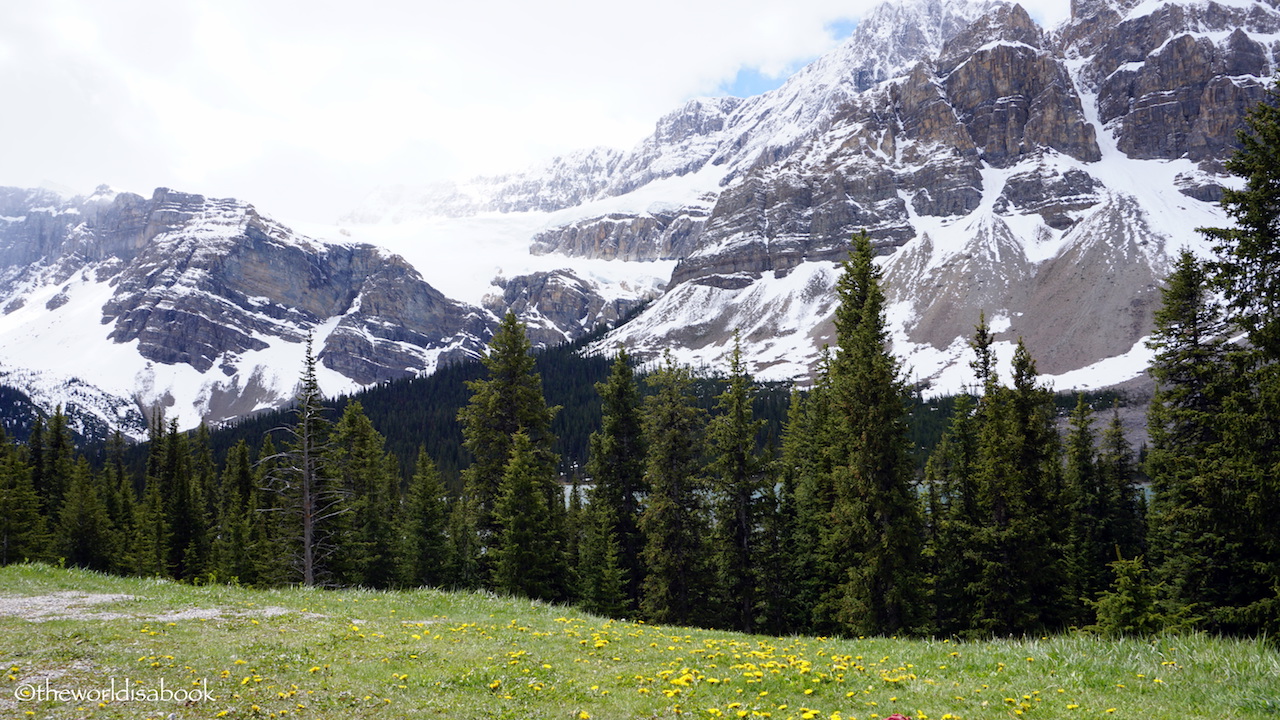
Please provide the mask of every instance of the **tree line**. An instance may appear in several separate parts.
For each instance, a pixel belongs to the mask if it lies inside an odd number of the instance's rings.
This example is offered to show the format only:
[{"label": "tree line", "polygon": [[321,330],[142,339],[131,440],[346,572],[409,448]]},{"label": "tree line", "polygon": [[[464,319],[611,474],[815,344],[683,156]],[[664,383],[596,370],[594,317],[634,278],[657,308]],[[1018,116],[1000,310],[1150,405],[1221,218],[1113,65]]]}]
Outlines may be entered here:
[{"label": "tree line", "polygon": [[597,614],[777,634],[1003,636],[1088,628],[1101,632],[1142,634],[1193,628],[1238,635],[1280,629],[1280,322],[1275,308],[1280,265],[1280,111],[1271,103],[1255,110],[1229,169],[1245,181],[1222,200],[1236,226],[1203,230],[1216,243],[1211,260],[1182,252],[1165,284],[1152,338],[1156,390],[1148,415],[1151,446],[1140,464],[1113,411],[1102,428],[1082,396],[1061,433],[1053,393],[1039,381],[1031,351],[1019,340],[1009,368],[997,366],[991,329],[980,315],[972,338],[974,391],[952,400],[948,425],[921,468],[914,456],[910,413],[919,405],[888,345],[882,278],[867,235],[857,235],[837,285],[836,342],[823,356],[811,388],[793,391],[779,433],[765,433],[752,398],[756,394],[737,345],[711,404],[693,371],[666,358],[642,378],[621,348],[595,388],[599,425],[588,436],[585,466],[568,473],[556,448],[555,417],[524,329],[510,312],[503,320],[456,416],[467,461],[452,490],[424,446],[407,474],[357,400],[345,403],[336,422],[320,395],[309,345],[296,404],[280,434],[265,433],[256,449],[242,438],[215,464],[208,430],[181,434],[174,422],[154,418],[142,477],[127,471],[123,440],[114,438],[99,469],[77,454],[62,414],[37,423],[26,443],[0,442],[0,563],[56,559],[80,567],[201,582],[478,589],[580,606]]}]

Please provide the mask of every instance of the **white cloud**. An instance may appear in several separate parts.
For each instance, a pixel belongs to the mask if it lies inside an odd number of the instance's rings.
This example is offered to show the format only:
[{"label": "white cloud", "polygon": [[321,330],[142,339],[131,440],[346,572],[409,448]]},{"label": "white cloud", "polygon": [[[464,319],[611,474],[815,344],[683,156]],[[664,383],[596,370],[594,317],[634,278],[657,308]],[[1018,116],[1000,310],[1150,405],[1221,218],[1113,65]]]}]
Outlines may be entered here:
[{"label": "white cloud", "polygon": [[[5,3],[0,10],[0,95],[7,105],[0,124],[5,159],[0,184],[34,185],[50,179],[86,191],[102,181],[143,193],[160,184],[206,194],[239,196],[286,218],[329,220],[354,204],[368,187],[519,169],[561,151],[603,144],[626,149],[646,135],[658,117],[694,95],[714,94],[744,67],[774,76],[835,46],[829,25],[855,18],[872,5],[871,0],[711,0],[660,0],[622,4],[577,0],[460,2],[224,0],[218,2],[57,0],[46,3]],[[1066,17],[1066,0],[1027,4],[1042,21],[1053,23]]]}]

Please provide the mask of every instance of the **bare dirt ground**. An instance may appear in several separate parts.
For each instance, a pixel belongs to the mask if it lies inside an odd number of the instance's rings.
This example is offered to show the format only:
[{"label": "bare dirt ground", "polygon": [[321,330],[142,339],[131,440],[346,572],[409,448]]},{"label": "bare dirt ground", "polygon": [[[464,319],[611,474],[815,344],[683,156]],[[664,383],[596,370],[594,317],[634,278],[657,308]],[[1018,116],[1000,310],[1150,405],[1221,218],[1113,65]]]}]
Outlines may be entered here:
[{"label": "bare dirt ground", "polygon": [[[96,605],[131,600],[136,596],[124,594],[87,593],[74,591],[60,591],[44,595],[32,596],[0,595],[0,616],[18,617],[33,622],[67,619],[76,620],[105,620],[130,618],[169,622],[183,620],[211,619],[246,617],[273,617],[293,612],[282,607],[268,606],[255,609],[251,611],[226,609],[214,607],[196,607],[157,615],[129,614],[117,612],[99,612],[92,609]],[[313,613],[308,613],[308,617],[320,617]]]}]

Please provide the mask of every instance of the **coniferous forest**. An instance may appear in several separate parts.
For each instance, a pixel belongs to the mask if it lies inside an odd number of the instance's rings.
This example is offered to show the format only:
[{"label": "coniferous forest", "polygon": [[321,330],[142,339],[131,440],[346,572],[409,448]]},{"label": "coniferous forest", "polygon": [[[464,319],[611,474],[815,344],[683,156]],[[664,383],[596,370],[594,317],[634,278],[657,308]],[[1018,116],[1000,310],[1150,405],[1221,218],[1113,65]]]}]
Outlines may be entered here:
[{"label": "coniferous forest", "polygon": [[1147,415],[1150,444],[1140,462],[1115,413],[1078,398],[1062,430],[1054,394],[1039,381],[1032,349],[1019,342],[1010,367],[997,364],[986,318],[975,318],[972,393],[930,405],[918,399],[887,345],[883,288],[869,237],[857,236],[837,287],[836,344],[827,350],[811,386],[786,390],[752,383],[739,352],[714,378],[666,359],[640,370],[621,349],[614,358],[579,358],[573,346],[534,354],[515,315],[507,314],[484,360],[334,401],[321,397],[309,349],[294,408],[222,430],[185,433],[157,414],[147,444],[132,449],[119,436],[91,452],[78,451],[62,413],[37,422],[24,442],[0,442],[0,564],[40,560],[117,573],[258,586],[297,585],[479,589],[578,606],[601,615],[774,634],[1010,636],[1084,628],[1098,633],[1143,635],[1194,628],[1233,635],[1280,631],[1280,148],[1280,109],[1266,103],[1255,110],[1228,169],[1244,181],[1222,199],[1234,227],[1201,230],[1215,245],[1212,259],[1183,252],[1167,279],[1153,337],[1155,393]]}]

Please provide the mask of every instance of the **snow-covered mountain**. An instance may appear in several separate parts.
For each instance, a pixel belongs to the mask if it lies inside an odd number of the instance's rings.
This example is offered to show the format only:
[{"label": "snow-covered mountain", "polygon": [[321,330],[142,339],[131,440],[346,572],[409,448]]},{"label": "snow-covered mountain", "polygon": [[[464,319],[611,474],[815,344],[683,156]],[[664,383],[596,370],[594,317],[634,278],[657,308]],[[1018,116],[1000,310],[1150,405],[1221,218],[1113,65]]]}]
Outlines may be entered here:
[{"label": "snow-covered mountain", "polygon": [[[300,376],[307,338],[313,339],[322,389],[334,394],[392,378],[431,372],[440,364],[481,353],[498,319],[494,311],[445,297],[402,258],[368,243],[320,241],[290,230],[245,203],[159,189],[150,199],[104,187],[90,197],[65,198],[45,191],[0,190],[0,382],[26,391],[46,409],[60,404],[81,425],[94,418],[134,435],[145,434],[146,420],[158,407],[185,427],[234,418],[290,401]],[[516,302],[547,343],[584,333],[599,321],[615,319],[638,301],[624,292],[606,303],[594,283],[564,272],[506,280],[510,305]]]},{"label": "snow-covered mountain", "polygon": [[1280,48],[1280,14],[1274,0],[1145,1],[1075,0],[1071,19],[1058,28],[1042,29],[1017,5],[999,2],[920,0],[884,4],[864,18],[846,44],[799,72],[779,89],[750,99],[696,100],[660,120],[653,134],[628,153],[596,151],[563,157],[521,175],[480,179],[380,214],[368,204],[351,216],[388,222],[462,215],[543,218],[531,241],[534,252],[577,258],[679,261],[664,294],[637,318],[598,343],[601,352],[622,343],[643,358],[668,349],[688,363],[724,365],[733,331],[740,330],[756,373],[773,379],[804,376],[832,335],[833,285],[851,233],[868,230],[884,255],[895,349],[917,379],[953,391],[970,381],[965,345],[981,310],[995,323],[1000,352],[1010,354],[1018,336],[1025,338],[1040,366],[1061,388],[1111,385],[1141,374],[1150,357],[1142,342],[1151,329],[1160,280],[1180,247],[1204,248],[1195,228],[1228,222],[1215,204],[1228,179],[1221,170],[1246,110],[1262,99]]},{"label": "snow-covered mountain", "polygon": [[1220,170],[1247,109],[1263,98],[1280,50],[1280,0],[1074,0],[1072,18],[1058,28],[1040,28],[1019,5],[985,0],[910,0],[885,4],[867,15],[846,42],[771,92],[750,98],[696,99],[657,120],[653,134],[629,150],[585,149],[521,173],[434,186],[379,190],[333,227],[286,228],[245,203],[158,189],[152,198],[108,191],[72,200],[40,191],[0,189],[0,381],[24,389],[41,402],[71,404],[139,433],[148,410],[163,405],[185,425],[227,418],[281,403],[293,393],[307,334],[314,336],[329,393],[416,372],[481,351],[499,313],[514,309],[542,344],[576,337],[650,299],[646,310],[595,345],[603,353],[621,343],[643,358],[671,349],[683,362],[723,366],[735,329],[757,374],[768,379],[805,378],[831,333],[835,280],[851,234],[866,229],[880,249],[888,287],[893,344],[915,379],[949,391],[969,383],[966,340],[984,310],[1007,356],[1020,335],[1059,388],[1112,385],[1141,373],[1160,280],[1180,247],[1203,247],[1195,227],[1227,223],[1215,203],[1227,179]]}]

